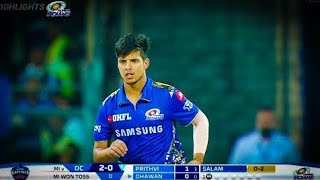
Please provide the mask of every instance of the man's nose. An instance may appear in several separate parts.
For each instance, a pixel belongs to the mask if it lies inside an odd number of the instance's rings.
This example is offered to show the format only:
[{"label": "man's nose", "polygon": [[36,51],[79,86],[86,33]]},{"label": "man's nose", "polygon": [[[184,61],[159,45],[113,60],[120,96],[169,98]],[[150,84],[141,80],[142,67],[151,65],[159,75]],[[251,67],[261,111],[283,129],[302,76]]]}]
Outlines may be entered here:
[{"label": "man's nose", "polygon": [[126,70],[130,70],[131,68],[131,62],[130,61],[125,64],[125,68]]}]

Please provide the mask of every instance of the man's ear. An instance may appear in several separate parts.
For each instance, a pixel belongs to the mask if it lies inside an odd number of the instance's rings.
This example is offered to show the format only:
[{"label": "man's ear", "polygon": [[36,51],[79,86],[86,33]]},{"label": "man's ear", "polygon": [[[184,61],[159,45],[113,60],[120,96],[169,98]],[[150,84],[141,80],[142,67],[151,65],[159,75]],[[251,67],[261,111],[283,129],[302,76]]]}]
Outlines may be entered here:
[{"label": "man's ear", "polygon": [[150,61],[149,58],[146,58],[144,61],[144,68],[145,70],[148,69],[149,65],[150,65]]}]

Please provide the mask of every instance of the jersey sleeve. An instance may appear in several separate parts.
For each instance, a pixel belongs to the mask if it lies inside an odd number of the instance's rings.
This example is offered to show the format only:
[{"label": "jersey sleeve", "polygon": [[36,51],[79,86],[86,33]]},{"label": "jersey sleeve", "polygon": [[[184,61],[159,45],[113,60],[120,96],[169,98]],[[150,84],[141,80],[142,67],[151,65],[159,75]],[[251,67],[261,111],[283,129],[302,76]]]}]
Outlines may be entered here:
[{"label": "jersey sleeve", "polygon": [[94,140],[97,141],[105,141],[111,139],[112,133],[112,129],[111,124],[107,121],[109,120],[104,110],[104,106],[102,105],[101,105],[98,111],[97,117],[96,118],[96,122],[94,128]]},{"label": "jersey sleeve", "polygon": [[181,91],[175,88],[173,91],[173,93],[170,93],[170,107],[169,107],[171,112],[170,114],[172,119],[173,119],[179,122],[184,126],[190,124],[193,119],[199,111],[199,108],[189,100],[186,97]]}]

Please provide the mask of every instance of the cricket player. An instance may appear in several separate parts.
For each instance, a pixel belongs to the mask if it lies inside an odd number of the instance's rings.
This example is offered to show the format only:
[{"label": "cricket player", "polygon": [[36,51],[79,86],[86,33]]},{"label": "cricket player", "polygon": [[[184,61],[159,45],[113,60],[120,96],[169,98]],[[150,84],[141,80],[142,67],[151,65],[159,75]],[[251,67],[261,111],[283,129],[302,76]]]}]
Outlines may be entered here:
[{"label": "cricket player", "polygon": [[188,163],[193,164],[203,164],[209,136],[209,123],[206,115],[179,90],[173,86],[154,81],[146,75],[146,71],[150,65],[150,61],[147,55],[150,46],[149,38],[142,34],[134,34],[130,33],[119,39],[115,46],[115,51],[117,59],[119,72],[123,80],[123,83],[120,88],[111,94],[104,100],[99,108],[94,129],[94,139],[93,156],[94,162],[113,162],[116,158],[119,163],[128,164],[182,164],[187,163],[185,155],[176,127],[176,122],[186,126],[193,125],[193,140],[194,150],[193,159]]}]

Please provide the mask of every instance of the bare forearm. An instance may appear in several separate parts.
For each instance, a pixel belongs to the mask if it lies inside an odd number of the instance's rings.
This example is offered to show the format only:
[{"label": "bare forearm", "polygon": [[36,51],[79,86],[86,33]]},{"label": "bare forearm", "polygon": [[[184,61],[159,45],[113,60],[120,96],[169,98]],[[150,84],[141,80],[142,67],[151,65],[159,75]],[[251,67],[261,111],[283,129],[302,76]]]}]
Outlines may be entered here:
[{"label": "bare forearm", "polygon": [[196,160],[202,163],[204,158],[204,157],[207,147],[209,136],[209,123],[207,118],[203,112],[200,112],[199,116],[197,118],[199,119],[197,123],[194,126],[194,132],[193,136],[194,142],[194,160]]},{"label": "bare forearm", "polygon": [[93,152],[93,156],[94,162],[109,162],[113,160],[113,158],[119,157],[123,157],[126,153],[128,150],[126,144],[121,140],[118,139],[111,143],[110,147],[108,147],[108,141],[105,141],[95,142]]},{"label": "bare forearm", "polygon": [[95,148],[93,152],[93,156],[94,162],[99,163],[109,162],[113,160],[113,157],[110,156],[109,149],[107,148]]}]

